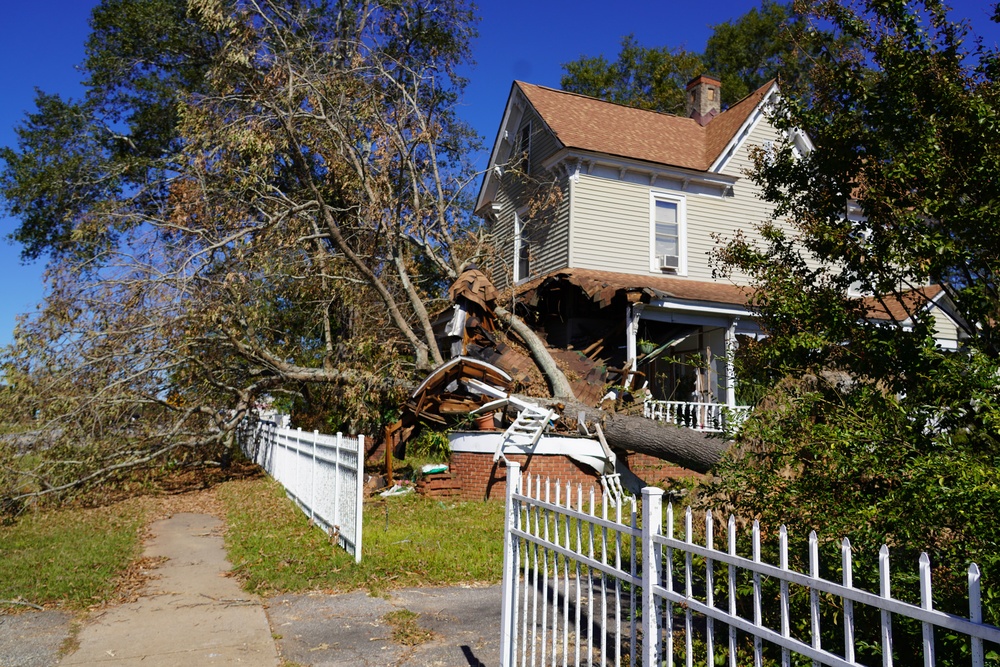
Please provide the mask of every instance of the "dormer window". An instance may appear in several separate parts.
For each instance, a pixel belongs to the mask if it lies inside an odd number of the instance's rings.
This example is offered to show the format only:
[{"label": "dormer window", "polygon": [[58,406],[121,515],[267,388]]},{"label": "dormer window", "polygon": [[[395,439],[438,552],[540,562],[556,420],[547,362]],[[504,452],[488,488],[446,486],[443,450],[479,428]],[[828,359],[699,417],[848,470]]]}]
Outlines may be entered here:
[{"label": "dormer window", "polygon": [[686,257],[685,249],[686,243],[684,198],[654,193],[651,197],[651,271],[661,273],[682,275],[686,274]]}]

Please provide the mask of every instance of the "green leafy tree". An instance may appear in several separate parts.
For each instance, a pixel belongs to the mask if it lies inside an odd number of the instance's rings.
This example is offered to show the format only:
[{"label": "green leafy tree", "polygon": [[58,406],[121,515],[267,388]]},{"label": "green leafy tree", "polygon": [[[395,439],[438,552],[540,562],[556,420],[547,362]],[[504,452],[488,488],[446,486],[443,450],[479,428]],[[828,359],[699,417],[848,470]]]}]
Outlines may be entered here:
[{"label": "green leafy tree", "polygon": [[81,100],[68,100],[38,91],[35,109],[17,129],[18,148],[0,148],[0,200],[6,213],[21,221],[11,238],[22,245],[22,258],[34,261],[48,254],[58,255],[70,253],[95,257],[112,243],[123,222],[102,214],[102,207],[127,200],[136,205],[151,205],[164,196],[165,175],[178,167],[172,161],[178,142],[179,113],[184,96],[206,92],[206,73],[220,46],[220,36],[204,30],[185,0],[108,0],[94,8],[84,62],[80,66],[86,92]]},{"label": "green leafy tree", "polygon": [[[918,553],[927,551],[934,566],[935,608],[965,614],[966,568],[975,560],[994,589],[1000,573],[1000,536],[990,508],[1000,503],[1000,346],[996,345],[1000,306],[997,279],[1000,217],[995,188],[1000,179],[1000,90],[996,77],[997,54],[974,47],[966,26],[951,20],[941,2],[819,3],[810,28],[831,42],[849,40],[855,48],[841,53],[826,52],[815,61],[809,100],[785,96],[773,117],[789,139],[772,151],[759,151],[752,176],[775,207],[773,220],[762,226],[762,243],[738,236],[718,253],[724,265],[752,276],[755,288],[752,303],[768,336],[753,350],[754,369],[769,393],[720,467],[717,491],[740,514],[759,517],[772,528],[783,522],[800,536],[815,528],[828,544],[848,535],[857,554],[866,554],[855,580],[876,585],[874,556],[882,543],[889,544],[900,573],[894,595],[918,601],[914,574]],[[957,322],[962,338],[961,350],[944,350],[935,343],[935,329],[945,321],[942,311],[924,307],[940,289],[939,302]],[[800,155],[792,140],[799,128],[809,128],[816,150]],[[1000,606],[992,594],[985,598],[991,623],[1000,622]],[[920,629],[907,628],[901,642],[915,641]],[[940,664],[951,664],[956,654],[939,655]]]},{"label": "green leafy tree", "polygon": [[604,56],[584,57],[562,65],[566,72],[560,85],[566,90],[638,108],[682,115],[685,109],[684,88],[688,81],[703,71],[705,65],[699,55],[682,49],[644,47],[638,44],[633,35],[622,37],[621,49],[616,60],[610,63]]},{"label": "green leafy tree", "polygon": [[[772,79],[778,79],[784,94],[801,96],[807,89],[813,60],[824,44],[817,33],[807,30],[804,22],[791,3],[785,4],[764,0],[759,8],[753,8],[737,19],[714,25],[703,56],[708,71],[716,74],[721,78],[723,103],[731,104],[741,99]],[[831,41],[826,43],[828,49],[838,42]]]},{"label": "green leafy tree", "polygon": [[669,46],[655,47],[641,46],[632,35],[623,38],[617,59],[611,62],[604,56],[585,56],[563,65],[565,72],[560,83],[563,89],[634,107],[680,115],[685,114],[685,86],[697,74],[708,73],[721,78],[723,105],[733,104],[772,79],[778,79],[784,92],[794,95],[808,95],[812,62],[824,52],[842,50],[847,42],[844,36],[811,30],[793,5],[764,0],[760,8],[753,8],[740,17],[714,26],[703,54]]}]

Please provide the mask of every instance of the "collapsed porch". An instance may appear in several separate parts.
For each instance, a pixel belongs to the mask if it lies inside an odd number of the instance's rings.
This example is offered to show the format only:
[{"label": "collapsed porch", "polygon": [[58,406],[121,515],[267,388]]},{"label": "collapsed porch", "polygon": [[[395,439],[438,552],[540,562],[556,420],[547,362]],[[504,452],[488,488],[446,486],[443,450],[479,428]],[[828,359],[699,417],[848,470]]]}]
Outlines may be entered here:
[{"label": "collapsed porch", "polygon": [[553,347],[577,351],[608,369],[607,380],[616,390],[644,403],[646,417],[701,431],[723,432],[739,425],[749,409],[747,397],[741,396],[734,360],[742,342],[757,340],[761,331],[745,306],[748,295],[743,288],[725,284],[709,284],[673,278],[646,277],[586,270],[564,270],[524,285],[519,292],[522,313]]}]

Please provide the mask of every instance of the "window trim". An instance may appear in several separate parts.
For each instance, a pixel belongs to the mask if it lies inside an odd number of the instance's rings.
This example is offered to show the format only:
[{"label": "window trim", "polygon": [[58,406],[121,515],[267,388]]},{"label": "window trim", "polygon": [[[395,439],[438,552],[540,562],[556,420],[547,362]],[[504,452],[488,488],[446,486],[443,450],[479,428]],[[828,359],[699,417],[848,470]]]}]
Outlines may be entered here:
[{"label": "window trim", "polygon": [[[526,225],[528,221],[523,219],[523,211],[514,212],[513,225],[514,234],[513,243],[513,257],[512,276],[514,284],[519,284],[529,280],[531,276],[530,272],[531,268],[530,250],[531,246],[530,239],[526,239]],[[526,265],[524,268],[524,275],[520,277],[523,251],[525,250],[525,245],[527,250]]]},{"label": "window trim", "polygon": [[[511,151],[509,163],[512,168],[519,170],[525,175],[530,175],[532,131],[532,123],[530,119],[519,126],[514,136],[511,147]],[[523,154],[523,158],[518,156]]]},{"label": "window trim", "polygon": [[[658,191],[650,191],[649,210],[649,263],[651,272],[660,275],[671,275],[684,276],[688,275],[686,216],[686,197],[675,193]],[[678,265],[675,272],[661,270],[656,252],[656,206],[658,201],[673,203],[677,205],[678,247]]]}]

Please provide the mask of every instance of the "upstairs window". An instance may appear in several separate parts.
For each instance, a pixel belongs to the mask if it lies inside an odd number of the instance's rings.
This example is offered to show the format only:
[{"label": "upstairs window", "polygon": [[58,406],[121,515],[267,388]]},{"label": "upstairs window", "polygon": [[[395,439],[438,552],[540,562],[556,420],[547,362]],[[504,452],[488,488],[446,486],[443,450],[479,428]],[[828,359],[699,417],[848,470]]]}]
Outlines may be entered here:
[{"label": "upstairs window", "polygon": [[650,269],[668,274],[686,274],[684,214],[684,198],[654,194],[651,199],[652,265]]},{"label": "upstairs window", "polygon": [[525,175],[529,174],[530,157],[531,123],[527,121],[518,131],[515,135],[509,162],[511,168]]},{"label": "upstairs window", "polygon": [[515,283],[526,280],[530,275],[530,241],[527,229],[527,221],[523,219],[520,215],[515,214],[514,223],[514,245],[513,274]]}]

